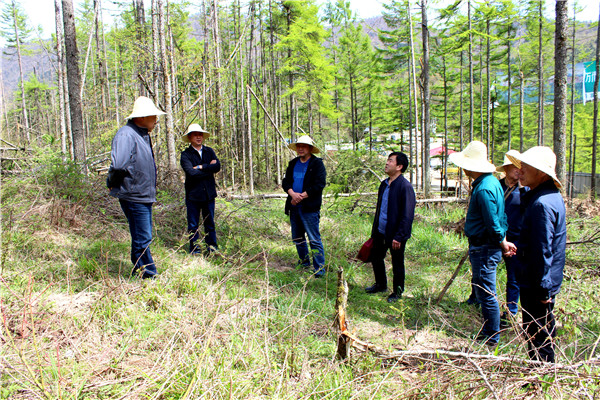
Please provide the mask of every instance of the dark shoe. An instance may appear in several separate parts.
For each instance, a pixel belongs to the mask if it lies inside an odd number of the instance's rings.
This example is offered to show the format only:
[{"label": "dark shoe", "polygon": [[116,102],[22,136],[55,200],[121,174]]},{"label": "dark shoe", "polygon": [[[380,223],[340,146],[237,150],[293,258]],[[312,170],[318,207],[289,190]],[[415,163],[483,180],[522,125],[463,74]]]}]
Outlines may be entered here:
[{"label": "dark shoe", "polygon": [[463,303],[466,303],[468,305],[479,305],[480,303],[478,299],[477,299],[475,295],[471,294],[471,296]]},{"label": "dark shoe", "polygon": [[500,329],[506,329],[510,327],[510,322],[508,314],[505,311],[500,317]]},{"label": "dark shoe", "polygon": [[305,264],[301,262],[298,262],[294,267],[294,269],[298,269],[307,270],[311,268],[311,265],[309,264]]},{"label": "dark shoe", "polygon": [[402,294],[391,293],[387,298],[387,302],[390,303],[396,302],[401,299],[402,295]]},{"label": "dark shoe", "polygon": [[325,274],[325,267],[323,267],[318,270],[314,271],[314,274],[315,278],[320,278],[324,276]]},{"label": "dark shoe", "polygon": [[377,284],[375,284],[371,286],[365,288],[365,292],[371,294],[377,293],[380,292],[385,292],[387,291],[387,287],[381,286]]},{"label": "dark shoe", "polygon": [[492,337],[494,336],[488,336],[483,334],[479,334],[475,339],[476,341],[489,347],[494,347],[498,345],[499,339],[495,338]]}]

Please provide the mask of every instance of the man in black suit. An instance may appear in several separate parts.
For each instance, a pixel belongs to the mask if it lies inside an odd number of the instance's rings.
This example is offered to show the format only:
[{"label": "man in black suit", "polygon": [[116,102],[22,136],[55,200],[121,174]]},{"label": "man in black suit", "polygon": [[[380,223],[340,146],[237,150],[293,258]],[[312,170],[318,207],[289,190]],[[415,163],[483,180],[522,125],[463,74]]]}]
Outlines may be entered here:
[{"label": "man in black suit", "polygon": [[191,145],[181,153],[180,163],[186,175],[185,182],[187,217],[189,237],[189,253],[194,254],[200,254],[202,250],[196,243],[199,238],[200,213],[202,213],[205,233],[204,240],[207,246],[206,254],[218,250],[214,218],[215,206],[215,199],[217,195],[214,175],[220,171],[220,163],[213,149],[203,145],[204,140],[211,135],[197,124],[191,124],[182,139]]},{"label": "man in black suit", "polygon": [[399,300],[404,290],[405,273],[404,256],[406,242],[410,238],[416,202],[415,194],[411,184],[403,175],[408,166],[408,157],[402,152],[392,152],[389,156],[385,166],[385,171],[388,176],[379,187],[376,211],[372,229],[373,246],[371,257],[375,279],[375,284],[365,289],[367,293],[387,292],[387,281],[384,258],[389,248],[391,253],[393,270],[393,285],[392,292],[386,300],[391,303]]}]

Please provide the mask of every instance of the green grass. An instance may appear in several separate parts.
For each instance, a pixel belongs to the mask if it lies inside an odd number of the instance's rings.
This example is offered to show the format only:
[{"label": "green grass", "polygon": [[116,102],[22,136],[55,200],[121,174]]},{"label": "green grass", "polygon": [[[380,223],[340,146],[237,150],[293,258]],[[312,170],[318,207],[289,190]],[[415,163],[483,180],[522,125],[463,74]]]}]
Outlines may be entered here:
[{"label": "green grass", "polygon": [[[386,359],[354,349],[344,362],[335,359],[337,334],[333,326],[338,267],[342,267],[349,286],[347,313],[350,333],[388,352],[433,350],[485,354],[495,352],[472,341],[482,322],[478,309],[462,304],[470,292],[468,261],[438,306],[435,300],[466,249],[466,241],[449,228],[464,215],[464,205],[419,206],[412,239],[407,244],[406,296],[391,306],[383,295],[366,295],[364,288],[373,282],[371,266],[352,260],[361,244],[370,234],[375,198],[327,198],[324,203],[321,225],[329,271],[325,279],[314,279],[309,273],[292,268],[297,260],[282,200],[217,201],[217,230],[222,256],[193,257],[186,254],[185,213],[180,189],[161,192],[155,211],[155,238],[152,249],[161,277],[149,282],[130,278],[129,233],[116,200],[105,195],[101,178],[93,179],[70,196],[55,188],[57,179],[42,181],[25,177],[2,180],[1,341],[0,398],[96,399],[123,398],[266,398],[346,399],[351,398],[481,398],[494,397],[479,371],[468,363],[458,363],[441,356],[436,361],[425,358]],[[597,247],[578,245],[569,247],[565,282],[557,303],[559,362],[570,364],[597,357],[600,328]],[[579,375],[555,371],[552,375],[545,368],[524,370],[517,366],[479,362],[479,366],[498,397],[578,397],[585,392],[598,396],[598,364],[573,367]],[[599,227],[598,219],[571,215],[569,241],[584,241]],[[514,332],[506,333],[495,351],[500,356],[526,358],[523,342]],[[545,379],[544,395],[534,387],[521,389],[523,382]],[[499,267],[499,291],[504,289],[505,271]]]}]

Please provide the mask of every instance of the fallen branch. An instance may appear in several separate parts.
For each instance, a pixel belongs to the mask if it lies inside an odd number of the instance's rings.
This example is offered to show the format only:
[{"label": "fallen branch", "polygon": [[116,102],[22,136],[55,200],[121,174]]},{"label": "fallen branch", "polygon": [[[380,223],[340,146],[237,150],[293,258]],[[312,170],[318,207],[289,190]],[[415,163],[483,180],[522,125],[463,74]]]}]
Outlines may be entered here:
[{"label": "fallen branch", "polygon": [[445,294],[447,290],[451,285],[457,276],[462,266],[465,262],[468,257],[469,254],[468,249],[463,255],[460,260],[458,265],[451,277],[442,290],[439,295],[436,302],[437,306],[441,301]]}]

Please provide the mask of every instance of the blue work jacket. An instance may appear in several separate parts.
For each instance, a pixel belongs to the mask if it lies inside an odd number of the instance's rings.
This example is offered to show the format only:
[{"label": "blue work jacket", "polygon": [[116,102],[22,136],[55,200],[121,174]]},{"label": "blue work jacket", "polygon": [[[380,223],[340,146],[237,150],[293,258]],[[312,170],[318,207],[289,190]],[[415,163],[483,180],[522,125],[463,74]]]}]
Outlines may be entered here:
[{"label": "blue work jacket", "polygon": [[566,211],[564,201],[560,192],[556,187],[551,178],[525,194],[522,199],[523,215],[520,238],[517,244],[517,253],[523,267],[517,272],[517,278],[522,289],[532,291],[534,295],[543,300],[551,298],[559,292],[563,279],[567,233],[566,226]]},{"label": "blue work jacket", "polygon": [[157,173],[150,136],[147,129],[140,127],[129,121],[126,125],[120,128],[113,139],[111,153],[111,164],[108,172],[107,185],[110,190],[110,195],[120,199],[137,203],[154,203],[156,199],[156,191]]}]

